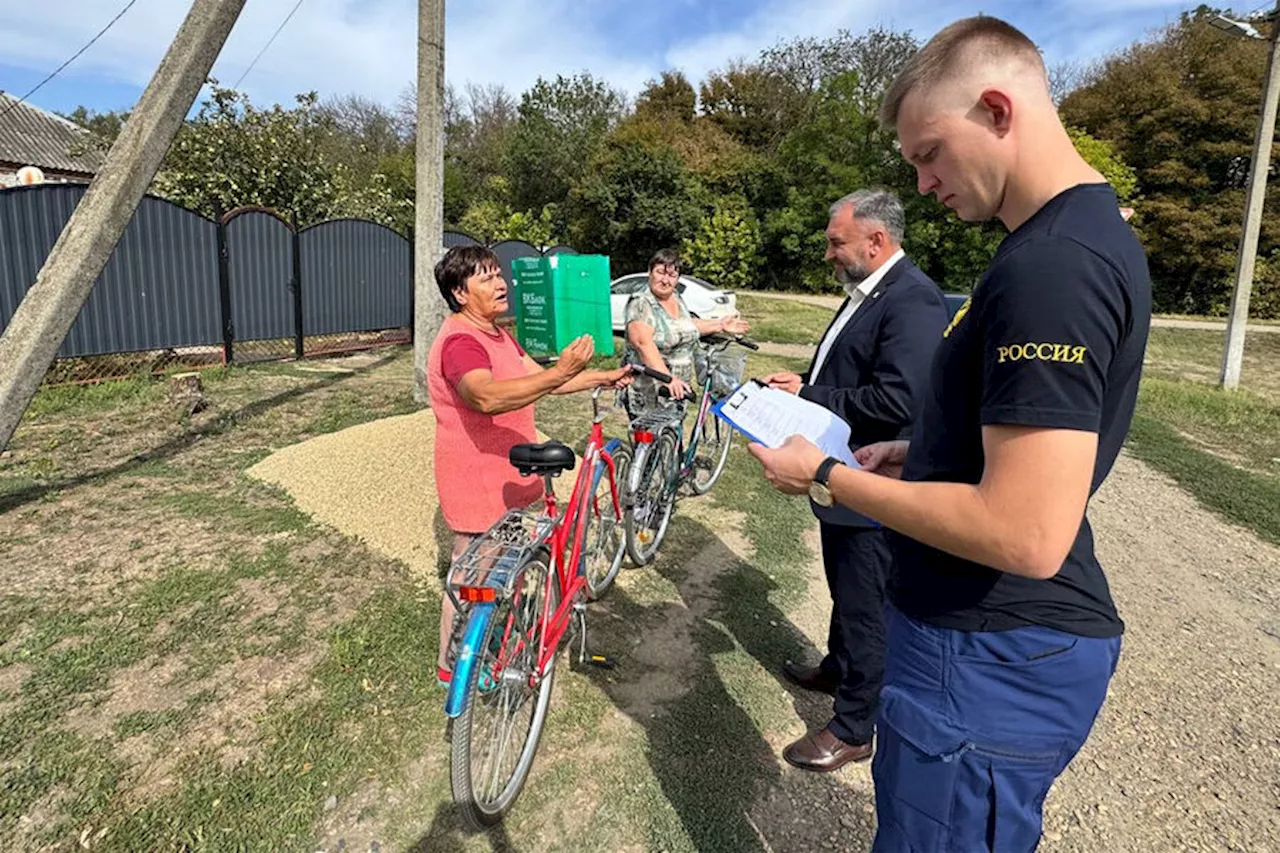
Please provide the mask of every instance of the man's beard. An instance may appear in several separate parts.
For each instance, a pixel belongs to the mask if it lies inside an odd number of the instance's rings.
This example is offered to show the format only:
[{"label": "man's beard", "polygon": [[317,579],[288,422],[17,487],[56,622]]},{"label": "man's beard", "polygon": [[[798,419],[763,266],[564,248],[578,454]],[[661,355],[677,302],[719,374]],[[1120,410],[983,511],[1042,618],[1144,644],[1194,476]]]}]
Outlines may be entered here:
[{"label": "man's beard", "polygon": [[860,267],[849,268],[838,264],[834,269],[835,278],[840,284],[848,286],[855,286],[861,284],[870,275],[870,271]]}]

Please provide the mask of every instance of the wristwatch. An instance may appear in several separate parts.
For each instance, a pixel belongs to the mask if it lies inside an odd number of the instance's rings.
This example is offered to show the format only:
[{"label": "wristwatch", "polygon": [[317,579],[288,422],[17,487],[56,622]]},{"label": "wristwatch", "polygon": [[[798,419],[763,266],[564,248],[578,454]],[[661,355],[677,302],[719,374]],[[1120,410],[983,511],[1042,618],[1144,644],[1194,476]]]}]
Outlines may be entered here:
[{"label": "wristwatch", "polygon": [[819,466],[809,487],[809,497],[820,506],[826,508],[833,506],[834,502],[828,484],[830,473],[835,466],[843,463],[834,457],[827,457]]}]

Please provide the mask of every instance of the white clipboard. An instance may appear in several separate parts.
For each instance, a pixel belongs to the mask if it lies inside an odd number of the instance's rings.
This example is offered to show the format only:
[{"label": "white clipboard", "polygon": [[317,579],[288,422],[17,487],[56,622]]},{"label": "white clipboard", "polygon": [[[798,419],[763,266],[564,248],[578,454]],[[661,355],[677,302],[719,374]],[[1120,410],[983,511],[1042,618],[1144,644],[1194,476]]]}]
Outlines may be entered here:
[{"label": "white clipboard", "polygon": [[780,447],[791,435],[801,435],[819,447],[826,455],[834,457],[852,468],[860,468],[849,446],[851,431],[848,424],[825,407],[800,397],[765,385],[758,380],[749,379],[713,407],[712,412],[750,440],[770,448]]}]

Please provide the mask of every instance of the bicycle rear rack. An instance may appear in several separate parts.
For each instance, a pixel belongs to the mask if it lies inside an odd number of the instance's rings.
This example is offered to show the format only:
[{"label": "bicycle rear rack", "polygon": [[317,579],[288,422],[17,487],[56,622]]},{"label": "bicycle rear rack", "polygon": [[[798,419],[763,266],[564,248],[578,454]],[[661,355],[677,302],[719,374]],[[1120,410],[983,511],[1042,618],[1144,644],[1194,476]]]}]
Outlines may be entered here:
[{"label": "bicycle rear rack", "polygon": [[496,599],[507,599],[513,594],[517,571],[540,546],[549,540],[554,530],[555,520],[545,515],[522,510],[511,510],[486,532],[472,542],[464,552],[451,564],[444,588],[456,607],[462,607],[456,591],[464,587],[473,588],[486,587],[494,589]]},{"label": "bicycle rear rack", "polygon": [[629,428],[632,433],[639,432],[648,432],[657,433],[665,427],[682,424],[684,416],[683,407],[672,406],[658,409],[641,414],[634,420],[630,422]]}]

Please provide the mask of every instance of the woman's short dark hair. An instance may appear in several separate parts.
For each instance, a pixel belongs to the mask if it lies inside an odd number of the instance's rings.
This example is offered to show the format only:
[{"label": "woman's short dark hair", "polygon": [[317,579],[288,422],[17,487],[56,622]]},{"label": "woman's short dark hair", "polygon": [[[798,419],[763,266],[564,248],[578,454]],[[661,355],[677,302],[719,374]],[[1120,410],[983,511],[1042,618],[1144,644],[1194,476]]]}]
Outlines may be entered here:
[{"label": "woman's short dark hair", "polygon": [[664,248],[655,253],[650,260],[648,266],[648,272],[659,266],[668,266],[674,268],[678,274],[681,270],[682,262],[680,255],[675,249],[669,248]]},{"label": "woman's short dark hair", "polygon": [[489,267],[499,267],[500,263],[496,255],[485,246],[456,246],[448,250],[444,256],[435,266],[434,275],[441,293],[451,311],[456,314],[461,311],[461,306],[455,294],[456,290],[465,288],[466,281],[478,272]]}]

